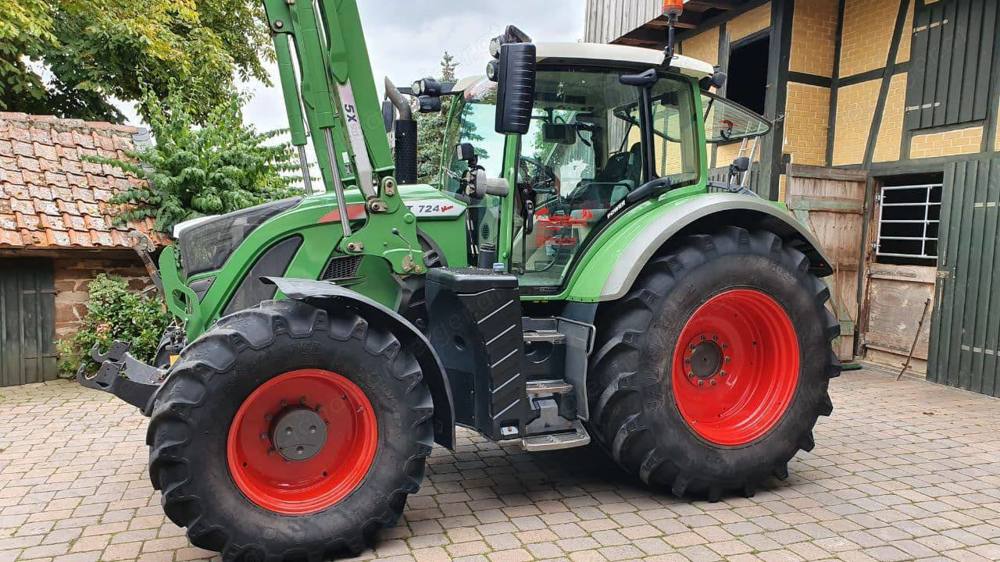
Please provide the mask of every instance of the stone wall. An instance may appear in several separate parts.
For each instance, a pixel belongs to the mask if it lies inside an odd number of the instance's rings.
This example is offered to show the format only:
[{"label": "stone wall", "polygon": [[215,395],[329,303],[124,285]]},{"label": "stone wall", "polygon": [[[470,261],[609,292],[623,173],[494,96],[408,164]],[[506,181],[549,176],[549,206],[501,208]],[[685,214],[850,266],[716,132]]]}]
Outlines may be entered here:
[{"label": "stone wall", "polygon": [[56,339],[60,340],[73,334],[80,322],[86,316],[86,306],[89,299],[88,285],[100,272],[127,279],[131,290],[145,290],[153,286],[140,260],[136,257],[131,259],[121,258],[87,257],[89,258],[61,258],[53,259],[53,268],[55,293],[55,323]]}]

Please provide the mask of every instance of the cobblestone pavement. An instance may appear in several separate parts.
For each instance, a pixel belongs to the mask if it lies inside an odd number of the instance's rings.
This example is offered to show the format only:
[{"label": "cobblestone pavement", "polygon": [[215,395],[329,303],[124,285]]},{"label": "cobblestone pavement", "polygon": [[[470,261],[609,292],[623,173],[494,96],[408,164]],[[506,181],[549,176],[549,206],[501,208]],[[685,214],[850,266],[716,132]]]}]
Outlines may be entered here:
[{"label": "cobblestone pavement", "polygon": [[[870,370],[845,374],[833,384],[834,416],[819,421],[814,452],[800,454],[790,465],[791,477],[750,498],[729,498],[717,503],[681,501],[626,482],[587,450],[532,455],[490,443],[464,430],[456,453],[435,448],[421,494],[410,498],[403,522],[384,533],[374,551],[365,552],[362,559],[427,560],[459,559],[505,561],[557,558],[575,560],[813,560],[1000,559],[1000,400],[912,380],[894,382],[888,374]],[[146,476],[145,419],[124,403],[66,382],[0,389],[0,560],[191,560],[208,558],[211,554],[189,545],[182,531],[166,520]]]}]

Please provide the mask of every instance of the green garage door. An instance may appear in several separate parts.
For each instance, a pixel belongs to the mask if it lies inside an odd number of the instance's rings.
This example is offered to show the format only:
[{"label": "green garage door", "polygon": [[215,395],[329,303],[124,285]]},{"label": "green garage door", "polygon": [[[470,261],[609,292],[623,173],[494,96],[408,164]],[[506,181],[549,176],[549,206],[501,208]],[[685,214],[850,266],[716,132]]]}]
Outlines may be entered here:
[{"label": "green garage door", "polygon": [[954,163],[946,170],[942,198],[938,279],[932,329],[928,378],[939,383],[1000,397],[1000,274],[1000,229],[1000,159],[983,159]]},{"label": "green garage door", "polygon": [[57,363],[54,342],[54,293],[52,268],[49,260],[1,259],[0,264],[0,387],[52,380],[57,376]]}]

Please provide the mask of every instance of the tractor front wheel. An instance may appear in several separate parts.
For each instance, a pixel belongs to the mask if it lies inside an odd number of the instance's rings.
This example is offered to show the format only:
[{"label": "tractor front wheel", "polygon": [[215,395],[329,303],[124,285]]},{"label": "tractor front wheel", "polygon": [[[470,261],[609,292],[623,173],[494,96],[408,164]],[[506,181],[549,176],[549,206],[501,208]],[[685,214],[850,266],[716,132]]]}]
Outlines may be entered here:
[{"label": "tractor front wheel", "polygon": [[417,361],[390,332],[350,312],[330,313],[296,301],[267,302],[224,318],[182,352],[155,404],[147,439],[150,449],[150,476],[170,520],[186,529],[192,544],[220,552],[226,560],[320,560],[361,551],[378,529],[391,525],[399,518],[407,495],[418,490],[433,440],[431,398]]},{"label": "tractor front wheel", "polygon": [[689,494],[715,500],[729,490],[749,495],[769,477],[787,477],[787,462],[799,451],[813,448],[812,429],[819,415],[829,415],[833,409],[827,390],[829,379],[840,372],[830,341],[840,332],[838,323],[825,307],[830,294],[825,284],[810,273],[808,257],[769,231],[730,227],[712,235],[691,235],[650,261],[625,298],[599,311],[597,347],[588,379],[592,429],[596,439],[619,465],[648,484],[672,490],[678,496]]}]

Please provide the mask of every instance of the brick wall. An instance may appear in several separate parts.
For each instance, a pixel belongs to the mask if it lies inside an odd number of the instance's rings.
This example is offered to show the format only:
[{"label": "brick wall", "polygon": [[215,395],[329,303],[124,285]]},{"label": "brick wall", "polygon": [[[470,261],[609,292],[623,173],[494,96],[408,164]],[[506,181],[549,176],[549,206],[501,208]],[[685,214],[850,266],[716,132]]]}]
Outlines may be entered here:
[{"label": "brick wall", "polygon": [[692,57],[716,65],[718,64],[719,34],[719,27],[714,27],[685,40],[681,45],[681,53],[686,56]]},{"label": "brick wall", "polygon": [[881,80],[873,80],[840,88],[838,92],[833,157],[833,165],[860,164],[863,160],[873,117],[873,110],[877,102]]},{"label": "brick wall", "polygon": [[735,41],[761,30],[769,28],[771,25],[770,2],[740,15],[727,22],[727,30],[731,41]]},{"label": "brick wall", "polygon": [[914,136],[911,141],[910,156],[914,159],[979,153],[982,145],[983,125],[955,130]]},{"label": "brick wall", "polygon": [[792,40],[789,69],[794,72],[802,72],[821,76],[832,77],[834,63],[836,31],[838,16],[838,3],[830,0],[796,0],[794,10],[792,33]]},{"label": "brick wall", "polygon": [[900,151],[904,120],[905,101],[908,73],[894,75],[891,80],[882,121],[880,127],[873,158],[873,162],[885,162],[899,160],[901,156]]},{"label": "brick wall", "polygon": [[845,77],[884,67],[887,59],[899,3],[885,0],[846,0],[840,63],[840,76]]},{"label": "brick wall", "polygon": [[55,294],[55,318],[56,340],[63,339],[73,333],[86,313],[86,305],[89,299],[88,284],[100,273],[105,273],[126,278],[132,290],[142,290],[151,286],[151,282],[138,258],[131,259],[95,258],[59,258],[53,260]]},{"label": "brick wall", "polygon": [[826,143],[829,125],[830,88],[794,83],[789,83],[786,105],[783,152],[791,154],[793,163],[822,166],[826,163]]}]

